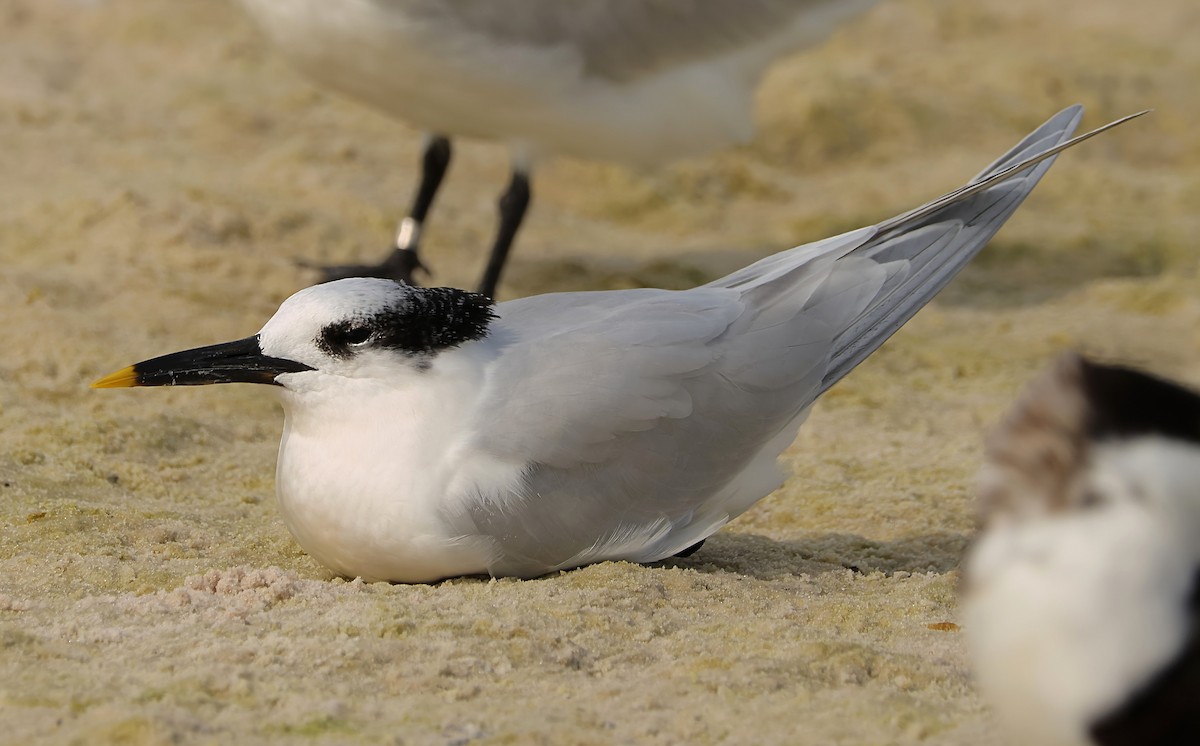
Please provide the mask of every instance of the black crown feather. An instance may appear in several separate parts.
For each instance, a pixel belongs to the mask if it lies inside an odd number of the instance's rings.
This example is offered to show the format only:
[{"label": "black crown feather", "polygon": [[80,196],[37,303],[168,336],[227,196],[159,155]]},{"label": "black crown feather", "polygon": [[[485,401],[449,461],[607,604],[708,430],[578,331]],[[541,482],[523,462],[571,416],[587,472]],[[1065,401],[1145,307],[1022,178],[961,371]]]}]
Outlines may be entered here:
[{"label": "black crown feather", "polygon": [[349,358],[360,344],[385,348],[413,355],[427,355],[485,338],[488,334],[491,321],[496,318],[493,301],[484,295],[451,288],[427,288],[409,287],[397,304],[369,316],[337,322],[323,329],[317,341],[318,347],[334,357]]}]

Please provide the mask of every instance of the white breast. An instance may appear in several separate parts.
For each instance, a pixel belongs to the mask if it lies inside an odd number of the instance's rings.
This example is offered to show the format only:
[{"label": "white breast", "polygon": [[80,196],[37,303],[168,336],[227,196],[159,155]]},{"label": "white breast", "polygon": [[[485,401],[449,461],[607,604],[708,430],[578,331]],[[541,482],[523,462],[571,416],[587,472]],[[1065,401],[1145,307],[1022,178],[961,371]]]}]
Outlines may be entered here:
[{"label": "white breast", "polygon": [[423,377],[420,386],[386,386],[376,381],[339,378],[325,392],[306,391],[302,398],[291,392],[281,391],[286,417],[277,470],[277,492],[284,521],[304,550],[340,574],[374,580],[425,582],[453,576],[485,573],[492,551],[490,539],[463,536],[451,528],[443,516],[460,512],[461,504],[483,493],[504,492],[520,481],[521,465],[503,463],[467,447],[471,434],[467,422],[474,408],[473,387],[457,374],[471,370],[469,365],[456,366],[454,352],[439,356],[437,369],[412,375]]}]

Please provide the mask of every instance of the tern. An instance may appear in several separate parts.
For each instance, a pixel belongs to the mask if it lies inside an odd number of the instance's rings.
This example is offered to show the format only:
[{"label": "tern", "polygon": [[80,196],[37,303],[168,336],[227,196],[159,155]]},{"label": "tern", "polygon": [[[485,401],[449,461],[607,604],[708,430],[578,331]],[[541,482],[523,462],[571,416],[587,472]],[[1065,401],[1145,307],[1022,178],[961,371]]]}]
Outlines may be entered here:
[{"label": "tern", "polygon": [[1031,385],[990,439],[980,487],[982,530],[969,554],[964,583],[963,610],[979,684],[1018,743],[1034,746],[1094,744],[1104,746],[1200,743],[1200,462],[1200,396],[1176,384],[1132,369],[1099,364],[1067,353]]},{"label": "tern", "polygon": [[781,55],[820,43],[842,22],[870,8],[876,0],[446,0],[240,0],[265,33],[295,66],[318,82],[425,130],[422,173],[408,216],[400,222],[393,250],[381,264],[326,268],[326,279],[369,275],[412,282],[423,265],[417,250],[426,218],[451,160],[451,136],[489,139],[508,145],[512,154],[511,180],[499,201],[499,223],[479,292],[494,298],[505,261],[532,197],[530,175],[536,160],[555,154],[650,166],[748,141],[753,133],[753,94],[767,66]]},{"label": "tern", "polygon": [[657,561],[687,551],[784,482],[775,459],[791,444],[813,401],[866,357],[916,312],[985,245],[1049,168],[1051,156],[1098,131],[1067,141],[1083,113],[1079,106],[1058,113],[965,187],[891,220],[776,254],[712,283],[685,291],[649,289],[546,294],[495,304],[483,295],[447,288],[419,288],[379,278],[351,278],[307,288],[289,298],[254,337],[145,360],[93,383],[100,388],[245,382],[273,384],[286,414],[276,474],[282,518],[302,547],[338,575],[419,583],[466,574],[530,577],[605,560]]}]

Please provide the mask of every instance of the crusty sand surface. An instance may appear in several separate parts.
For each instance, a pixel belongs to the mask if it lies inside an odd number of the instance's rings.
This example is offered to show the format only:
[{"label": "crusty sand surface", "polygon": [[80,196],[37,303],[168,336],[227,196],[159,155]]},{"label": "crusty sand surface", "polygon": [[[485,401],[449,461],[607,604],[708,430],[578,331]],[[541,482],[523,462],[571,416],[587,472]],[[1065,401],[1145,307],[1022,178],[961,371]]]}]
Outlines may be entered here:
[{"label": "crusty sand surface", "polygon": [[[212,0],[0,0],[0,743],[794,744],[995,744],[1001,742],[972,686],[955,608],[956,568],[972,527],[971,486],[984,429],[1055,350],[1073,347],[1200,383],[1200,289],[1195,238],[1200,232],[1200,6],[1193,0],[890,0],[819,49],[778,66],[760,93],[761,136],[753,145],[649,173],[559,159],[537,172],[535,210],[520,239],[505,296],[552,290],[650,285],[686,287],[781,248],[878,221],[959,185],[1061,106],[1085,103],[1085,128],[1145,107],[1157,113],[1064,155],[989,250],[936,301],[822,401],[784,461],[796,476],[686,560],[651,567],[610,563],[531,581],[462,579],[421,587],[336,580],[298,549],[282,525],[271,495],[280,411],[262,387],[92,392],[87,382],[140,358],[253,333],[287,295],[314,280],[295,260],[376,259],[412,189],[419,134],[301,80],[263,42],[235,7]],[[492,228],[494,196],[505,179],[506,152],[492,144],[462,143],[427,235],[427,257],[442,284],[474,284]]]}]

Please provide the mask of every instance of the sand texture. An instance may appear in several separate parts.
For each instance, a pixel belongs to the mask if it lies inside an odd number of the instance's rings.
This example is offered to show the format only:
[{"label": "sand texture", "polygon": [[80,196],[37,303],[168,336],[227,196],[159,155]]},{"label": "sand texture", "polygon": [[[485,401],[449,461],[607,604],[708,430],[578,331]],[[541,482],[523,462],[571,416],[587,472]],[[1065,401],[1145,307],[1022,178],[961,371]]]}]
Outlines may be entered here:
[{"label": "sand texture", "polygon": [[[686,560],[649,567],[614,562],[531,581],[463,579],[422,587],[337,580],[297,548],[280,521],[272,492],[281,412],[259,386],[93,392],[87,382],[141,358],[253,334],[287,295],[315,280],[296,260],[369,260],[382,253],[413,186],[420,133],[312,86],[288,68],[233,5],[213,0],[0,0],[0,723],[0,743],[791,744],[999,744],[1001,740],[973,688],[954,606],[958,561],[973,528],[971,501],[983,430],[1055,351],[1071,347],[1200,383],[1200,246],[1200,5],[1193,0],[888,0],[818,50],[779,64],[759,93],[760,137],[751,145],[651,172],[558,159],[537,172],[535,207],[518,244],[505,297],[562,289],[693,285],[782,248],[881,220],[958,186],[1061,107],[1084,102],[1086,128],[1146,107],[1157,113],[1064,155],[990,248],[928,308],[822,400],[784,461],[795,477]],[[491,143],[462,143],[426,235],[426,257],[440,283],[474,285],[493,226],[494,200],[506,177],[507,152]]]}]

